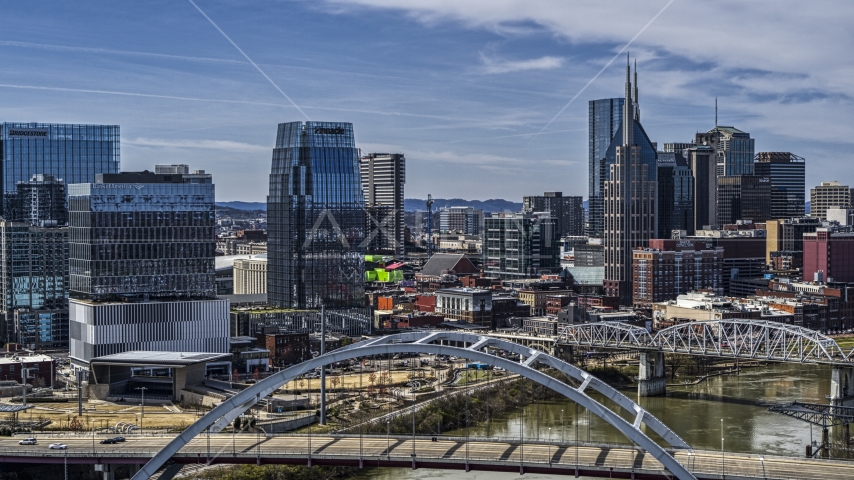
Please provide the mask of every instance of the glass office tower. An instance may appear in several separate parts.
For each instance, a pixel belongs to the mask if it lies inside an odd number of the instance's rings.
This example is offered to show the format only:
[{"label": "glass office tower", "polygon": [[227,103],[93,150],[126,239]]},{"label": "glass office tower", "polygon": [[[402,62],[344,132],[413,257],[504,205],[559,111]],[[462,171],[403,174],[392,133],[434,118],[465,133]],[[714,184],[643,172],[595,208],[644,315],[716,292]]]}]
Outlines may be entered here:
[{"label": "glass office tower", "polygon": [[589,235],[599,237],[603,236],[604,226],[603,186],[609,169],[606,165],[606,153],[622,122],[624,98],[612,98],[589,101],[589,129],[588,133],[589,149],[589,190],[588,201]]},{"label": "glass office tower", "polygon": [[145,172],[98,175],[95,183],[69,185],[70,292],[73,298],[95,300],[146,300],[150,298],[215,298],[215,188],[210,175],[203,172],[191,174],[168,174]]},{"label": "glass office tower", "polygon": [[0,298],[0,311],[3,317],[0,333],[3,342],[17,342],[33,349],[68,348],[68,227],[46,228],[23,223],[0,221],[0,287],[2,291]]},{"label": "glass office tower", "polygon": [[64,180],[68,184],[93,182],[97,173],[118,173],[120,164],[120,128],[116,125],[87,125],[24,123],[0,123],[0,215],[8,219],[9,210],[15,204],[18,182],[28,182],[36,174],[48,174]]},{"label": "glass office tower", "polygon": [[771,218],[778,219],[800,217],[805,213],[805,159],[789,152],[760,152],[755,156],[756,162],[754,166],[755,174],[760,177],[766,177],[770,179],[771,189]]},{"label": "glass office tower", "polygon": [[359,156],[355,144],[352,124],[335,122],[293,122],[279,124],[276,143],[273,153],[268,202],[268,303],[276,306],[301,309],[325,307],[332,308],[360,307],[364,305],[364,283],[363,260],[366,222],[363,192],[360,179]]}]

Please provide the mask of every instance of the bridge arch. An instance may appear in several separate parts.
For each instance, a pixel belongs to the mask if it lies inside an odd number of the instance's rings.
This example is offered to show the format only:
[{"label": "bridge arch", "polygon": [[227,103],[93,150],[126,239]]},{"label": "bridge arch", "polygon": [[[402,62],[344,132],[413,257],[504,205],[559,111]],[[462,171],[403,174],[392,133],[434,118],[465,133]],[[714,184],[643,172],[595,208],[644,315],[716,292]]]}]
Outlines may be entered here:
[{"label": "bridge arch", "polygon": [[[693,475],[664,449],[647,436],[640,428],[642,423],[655,432],[674,449],[691,449],[688,444],[656,418],[627,397],[590,374],[568,363],[535,349],[493,338],[473,334],[450,332],[413,332],[382,337],[353,344],[283,370],[234,395],[187,428],[151,459],[131,480],[147,479],[184,446],[207,428],[219,431],[262,398],[300,375],[318,367],[345,360],[374,355],[405,353],[418,353],[452,355],[497,366],[536,382],[568,397],[608,423],[648,452],[679,479],[695,479]],[[631,424],[621,416],[590,397],[584,392],[589,388],[601,393],[635,417]],[[533,368],[534,363],[541,363],[552,367],[583,383],[576,389]],[[519,355],[525,359],[519,362],[480,351],[487,347],[499,348]],[[455,347],[441,344],[453,342],[460,343],[467,347]]]}]

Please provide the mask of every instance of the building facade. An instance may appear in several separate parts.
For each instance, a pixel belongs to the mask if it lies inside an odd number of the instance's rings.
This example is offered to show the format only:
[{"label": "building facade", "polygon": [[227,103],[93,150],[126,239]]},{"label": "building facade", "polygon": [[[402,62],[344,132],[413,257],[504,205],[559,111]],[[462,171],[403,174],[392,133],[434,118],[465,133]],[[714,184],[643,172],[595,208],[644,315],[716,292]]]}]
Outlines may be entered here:
[{"label": "building facade", "polygon": [[727,176],[754,175],[754,139],[750,138],[750,134],[731,126],[718,126],[705,133],[697,133],[695,140],[696,145],[709,145],[715,150],[716,164],[716,176],[720,177]]},{"label": "building facade", "polygon": [[20,222],[47,227],[66,226],[68,221],[67,200],[67,195],[65,182],[48,174],[36,174],[28,181],[18,183],[16,196],[10,206],[11,210],[6,219],[10,221]]},{"label": "building facade", "polygon": [[529,196],[523,197],[523,211],[532,212],[542,212],[549,211],[556,222],[559,235],[564,236],[579,236],[584,234],[584,218],[583,199],[579,196],[572,196],[564,197],[561,192],[545,192],[543,196]]},{"label": "building facade", "polygon": [[596,237],[602,237],[604,233],[604,183],[607,177],[609,165],[614,163],[612,158],[608,164],[608,150],[623,120],[624,98],[609,98],[611,99],[590,100],[588,107],[588,136],[589,154],[588,163],[589,167],[588,212],[589,230],[588,235]]},{"label": "building facade", "polygon": [[623,117],[628,124],[630,118],[638,128],[622,128],[622,145],[616,148],[616,163],[610,166],[609,179],[604,183],[605,243],[605,277],[603,283],[605,295],[613,298],[623,305],[630,305],[632,296],[632,279],[631,274],[632,252],[635,248],[647,246],[649,239],[654,237],[657,231],[656,215],[657,211],[656,157],[654,148],[651,158],[647,158],[643,144],[650,143],[645,135],[634,137],[637,130],[641,131],[637,101],[637,76],[635,72],[635,88],[633,96],[629,65],[627,65],[625,95],[628,100],[625,104]]},{"label": "building facade", "polygon": [[98,173],[118,173],[120,162],[120,128],[116,125],[85,125],[30,123],[0,123],[0,209],[0,216],[8,219],[17,197],[18,182],[29,182],[34,175],[45,174],[64,180],[67,184],[93,182]]},{"label": "building facade", "polygon": [[749,220],[755,223],[766,222],[771,216],[771,184],[768,178],[755,175],[740,175],[736,176],[724,176],[718,177],[717,197],[717,225],[735,224],[738,220]]},{"label": "building facade", "polygon": [[689,231],[689,235],[694,231],[703,229],[707,226],[717,225],[717,199],[716,195],[717,191],[716,158],[714,149],[707,145],[701,145],[684,150],[688,166],[692,173],[693,195],[693,224]]},{"label": "building facade", "polygon": [[224,299],[182,300],[169,301],[165,300],[126,303],[122,302],[95,302],[83,299],[71,299],[69,303],[70,357],[72,364],[85,367],[93,358],[135,350],[150,351],[229,353],[229,301]]},{"label": "building facade", "polygon": [[805,217],[798,217],[797,218],[770,220],[766,221],[766,262],[770,262],[773,252],[803,252],[803,234],[808,233],[815,232],[817,228],[821,227],[821,221],[815,218]]},{"label": "building facade", "polygon": [[810,190],[810,198],[811,204],[810,211],[810,215],[821,220],[827,220],[827,210],[833,208],[854,208],[852,201],[854,198],[853,189],[846,185],[841,185],[840,181],[831,181],[829,182],[821,182],[821,184]]},{"label": "building facade", "polygon": [[452,206],[439,209],[440,233],[459,233],[467,235],[481,235],[483,230],[484,218],[483,210],[471,207]]},{"label": "building facade", "polygon": [[768,178],[770,182],[771,196],[770,219],[780,219],[804,216],[805,210],[805,159],[789,152],[760,152],[756,154],[755,174],[760,177]]},{"label": "building facade", "polygon": [[292,122],[279,124],[273,156],[268,199],[268,301],[273,306],[302,309],[358,307],[364,305],[364,281],[363,262],[366,221],[364,195],[360,179],[359,156],[355,143],[352,124],[340,122]]},{"label": "building facade", "polygon": [[97,175],[95,183],[69,184],[69,316],[70,358],[75,365],[86,366],[92,358],[132,350],[145,350],[222,353],[228,352],[229,302],[216,299],[215,270],[215,188],[210,174],[200,171],[190,172],[186,165],[158,165],[153,173],[148,171]]},{"label": "building facade", "polygon": [[13,342],[22,344],[31,349],[55,349],[68,347],[68,229],[64,227],[58,228],[45,228],[24,223],[0,221],[0,286],[2,290],[0,305],[3,314],[2,331],[3,342]]},{"label": "building facade", "polygon": [[70,292],[73,298],[84,298],[96,301],[153,298],[215,298],[214,270],[215,228],[214,186],[210,175],[202,173],[203,179],[189,178],[179,175],[144,172],[99,175],[94,183],[78,184],[69,187]]},{"label": "building facade", "polygon": [[693,175],[681,152],[671,153],[659,152],[657,161],[658,213],[658,225],[657,238],[671,238],[672,230],[680,230],[692,233],[694,224]]},{"label": "building facade", "polygon": [[435,313],[449,319],[459,320],[480,325],[492,325],[492,292],[488,290],[461,288],[436,290],[436,302]]},{"label": "building facade", "polygon": [[832,233],[828,228],[818,228],[815,232],[803,234],[804,254],[804,262],[803,277],[805,281],[826,282],[854,282],[854,233]]},{"label": "building facade", "polygon": [[484,220],[483,265],[485,275],[502,279],[536,278],[544,272],[550,272],[560,267],[560,237],[556,230],[556,223],[549,212],[523,213],[494,213]]},{"label": "building facade", "polygon": [[704,244],[673,240],[654,239],[650,241],[650,248],[634,250],[633,255],[632,275],[633,279],[633,306],[637,308],[651,308],[652,303],[676,299],[678,295],[697,290],[711,290],[717,295],[723,295],[723,248],[708,249]]},{"label": "building facade", "polygon": [[368,234],[375,237],[380,237],[380,250],[389,250],[398,255],[404,255],[404,195],[405,173],[405,158],[403,154],[372,153],[361,157],[359,165],[365,204],[366,207],[387,207],[380,215],[368,215]]},{"label": "building facade", "polygon": [[256,255],[249,259],[238,259],[234,260],[234,294],[267,294],[267,254],[260,255]]}]

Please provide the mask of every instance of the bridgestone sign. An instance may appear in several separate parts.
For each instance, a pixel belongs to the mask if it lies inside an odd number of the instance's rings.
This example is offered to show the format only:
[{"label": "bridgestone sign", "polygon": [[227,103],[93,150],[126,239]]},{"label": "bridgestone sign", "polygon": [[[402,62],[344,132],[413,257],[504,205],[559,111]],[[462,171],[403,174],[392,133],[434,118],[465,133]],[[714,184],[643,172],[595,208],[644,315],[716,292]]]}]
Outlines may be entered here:
[{"label": "bridgestone sign", "polygon": [[9,138],[46,138],[48,135],[48,129],[9,129],[8,134]]}]

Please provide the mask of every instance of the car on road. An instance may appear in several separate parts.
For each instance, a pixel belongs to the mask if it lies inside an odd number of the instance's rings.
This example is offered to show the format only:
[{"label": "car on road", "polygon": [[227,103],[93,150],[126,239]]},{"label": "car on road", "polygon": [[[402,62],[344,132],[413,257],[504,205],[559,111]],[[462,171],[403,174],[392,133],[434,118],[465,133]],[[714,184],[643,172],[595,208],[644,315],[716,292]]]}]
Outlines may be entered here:
[{"label": "car on road", "polygon": [[108,438],[100,441],[101,444],[114,444],[119,443],[113,438]]},{"label": "car on road", "polygon": [[19,445],[37,445],[37,439],[32,437],[28,437],[30,438],[25,438],[20,441],[19,440]]},{"label": "car on road", "polygon": [[117,437],[113,437],[113,441],[114,439],[117,443],[124,442],[127,440],[124,437],[120,436],[115,436]]},{"label": "car on road", "polygon": [[49,445],[49,449],[52,449],[63,450],[67,449],[67,445],[66,445],[62,443],[54,443]]}]

